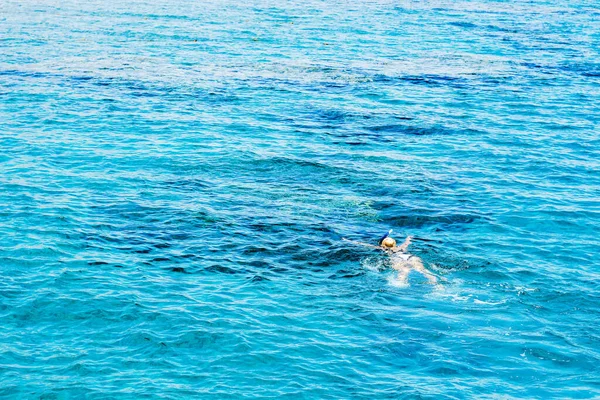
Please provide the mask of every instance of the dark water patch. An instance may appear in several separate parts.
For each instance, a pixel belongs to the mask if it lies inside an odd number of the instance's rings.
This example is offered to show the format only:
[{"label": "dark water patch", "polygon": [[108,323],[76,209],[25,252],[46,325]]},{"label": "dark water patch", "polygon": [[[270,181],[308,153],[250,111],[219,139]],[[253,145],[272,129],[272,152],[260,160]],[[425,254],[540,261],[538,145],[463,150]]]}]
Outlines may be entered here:
[{"label": "dark water patch", "polygon": [[218,226],[227,225],[227,220],[220,216],[214,211],[193,210],[189,210],[185,212],[182,212],[176,217],[164,221],[164,225],[171,227],[170,229],[177,229],[176,226],[186,226],[197,229],[202,228],[211,228],[216,229]]},{"label": "dark water patch", "polygon": [[282,238],[290,238],[290,233],[303,234],[301,233],[311,232],[320,236],[318,237],[332,237],[336,232],[329,226],[325,224],[307,222],[302,224],[295,222],[249,222],[244,224],[249,230],[257,232],[269,234],[274,240],[279,240]]},{"label": "dark water patch", "polygon": [[135,98],[161,98],[166,101],[200,103],[217,105],[235,102],[239,102],[240,98],[231,91],[226,89],[218,89],[206,90],[173,83],[158,82],[120,77],[103,76],[79,74],[73,75],[61,73],[42,71],[29,71],[13,69],[0,70],[0,76],[51,80],[54,84],[70,88],[88,89],[95,86],[103,89],[103,93],[110,97],[107,101],[114,101],[117,93],[105,91],[109,89],[115,89],[119,91],[119,97],[121,102],[125,100],[122,96],[126,95]]},{"label": "dark water patch", "polygon": [[306,118],[299,121],[292,121],[294,127],[312,130],[325,130],[334,132],[325,132],[329,134],[344,136],[356,136],[356,134],[350,133],[344,133],[336,132],[339,128],[346,127],[352,130],[355,125],[361,126],[366,121],[376,121],[384,119],[389,120],[389,119],[405,121],[410,121],[415,119],[413,117],[398,115],[390,115],[388,114],[382,115],[375,113],[353,113],[340,109],[320,109],[307,115]]},{"label": "dark water patch", "polygon": [[108,262],[100,261],[91,261],[87,263],[90,266],[95,266],[106,265],[110,264]]},{"label": "dark water patch", "polygon": [[[393,136],[388,135],[386,136],[374,133],[370,133],[362,132],[359,129],[354,132],[349,133],[345,131],[330,131],[323,133],[329,137],[338,139],[342,139],[344,141],[339,141],[334,139],[333,143],[342,143],[351,145],[355,146],[366,145],[371,145],[375,142],[380,143],[393,143],[395,140]],[[344,180],[344,176],[341,176],[337,179]]]},{"label": "dark water patch", "polygon": [[206,223],[218,221],[209,212],[194,210],[181,210],[171,206],[153,206],[143,205],[136,202],[116,204],[101,206],[94,206],[90,207],[96,218],[105,220],[106,222],[97,223],[89,226],[87,235],[89,239],[91,231],[104,232],[107,240],[114,240],[115,236],[110,235],[118,234],[125,236],[131,235],[133,243],[140,244],[147,240],[154,240],[167,242],[190,239],[190,233],[183,230],[184,226],[201,227],[206,226]]},{"label": "dark water patch", "polygon": [[119,18],[128,19],[130,18],[144,20],[159,20],[190,21],[196,21],[199,19],[194,16],[186,14],[168,14],[146,13],[139,13],[130,11],[126,12],[121,11],[117,12],[104,11],[101,13],[90,13],[89,15],[101,18],[106,18],[107,16],[111,16]]},{"label": "dark water patch", "polygon": [[324,81],[323,83],[322,81],[322,86],[326,88],[332,89],[339,88],[345,88],[349,86],[351,84],[347,82],[337,81]]},{"label": "dark water patch", "polygon": [[259,159],[253,162],[256,166],[277,167],[289,167],[296,168],[294,167],[317,169],[327,169],[332,168],[327,165],[314,161],[307,160],[303,159],[282,157],[274,157],[266,159]]},{"label": "dark water patch", "polygon": [[369,127],[366,129],[372,132],[383,133],[398,133],[402,134],[419,136],[430,135],[437,133],[440,133],[431,128],[410,126],[408,125],[390,124],[388,125],[378,125]]},{"label": "dark water patch", "polygon": [[307,123],[301,122],[295,122],[291,125],[295,128],[294,132],[309,134],[312,134],[315,130],[328,131],[332,131],[338,129],[343,125],[334,125],[330,124],[316,123],[316,124],[311,122]]},{"label": "dark water patch", "polygon": [[167,187],[172,188],[175,190],[194,191],[201,189],[211,188],[213,186],[206,180],[201,178],[189,177],[183,177],[176,179],[171,179],[167,180],[162,183]]},{"label": "dark water patch", "polygon": [[[162,209],[141,204],[139,203],[141,202],[130,201],[126,202],[101,204],[94,204],[90,205],[90,210],[96,213],[103,214],[116,218],[118,222],[120,219],[131,220],[156,216],[156,214],[160,213]],[[101,229],[101,226],[97,227]]]},{"label": "dark water patch", "polygon": [[[488,267],[486,269],[483,265],[479,265],[481,268],[476,271],[477,273],[476,278],[486,282],[511,282],[514,278],[507,273],[499,269],[492,268]],[[473,269],[472,272],[476,272]]]},{"label": "dark water patch", "polygon": [[329,276],[328,279],[348,279],[357,278],[365,275],[367,273],[363,270],[355,271],[340,270],[335,273]]},{"label": "dark water patch", "polygon": [[190,272],[183,267],[172,267],[167,269],[169,270],[169,271],[177,273],[187,274],[191,274],[191,272]]},{"label": "dark water patch", "polygon": [[284,254],[291,255],[292,260],[293,259],[298,259],[298,257],[302,257],[302,254],[305,250],[304,246],[294,243],[285,243],[276,247],[275,250],[280,254]]},{"label": "dark water patch", "polygon": [[368,142],[350,141],[334,141],[331,143],[338,145],[358,146],[368,146],[369,144]]},{"label": "dark water patch", "polygon": [[421,85],[433,87],[440,86],[446,86],[456,88],[465,88],[469,81],[465,78],[452,76],[430,74],[422,75],[409,75],[393,76],[378,74],[372,77],[373,82],[378,83],[383,83],[387,85],[402,85],[406,83],[417,85]]},{"label": "dark water patch", "polygon": [[515,34],[521,32],[520,30],[513,28],[503,26],[495,25],[487,25],[485,30],[492,31]]},{"label": "dark water patch", "polygon": [[422,242],[429,244],[433,243],[440,244],[442,243],[442,241],[435,239],[428,238],[418,237],[413,236],[412,239],[413,241]]},{"label": "dark water patch", "polygon": [[346,179],[345,177],[352,176],[352,171],[343,167],[309,159],[286,157],[274,157],[270,158],[264,158],[252,160],[247,164],[252,170],[254,176],[257,172],[263,174],[268,173],[272,176],[277,176],[277,180],[280,184],[285,183],[294,184],[298,184],[316,179],[324,182],[329,181],[334,177],[336,179]]},{"label": "dark water patch", "polygon": [[177,348],[186,349],[197,349],[208,348],[215,345],[222,339],[222,335],[218,333],[213,333],[206,331],[193,331],[189,332],[186,332],[181,335],[174,341],[170,343],[170,345]]},{"label": "dark water patch", "polygon": [[273,77],[265,78],[260,77],[258,78],[237,78],[236,80],[239,87],[248,90],[262,90],[276,93],[287,94],[291,94],[296,93],[302,90],[306,90],[309,88],[313,89],[312,86],[298,81],[282,77],[274,78]]},{"label": "dark water patch", "polygon": [[254,246],[250,245],[252,246],[247,246],[240,250],[240,253],[245,256],[255,257],[262,257],[271,255],[272,256],[278,253],[275,249],[271,247],[258,246]]},{"label": "dark water patch", "polygon": [[316,119],[323,121],[329,121],[338,123],[344,121],[349,118],[354,117],[350,114],[341,110],[322,110],[316,113]]},{"label": "dark water patch", "polygon": [[537,63],[531,62],[521,62],[523,63],[518,64],[527,68],[533,69],[537,69],[541,70],[543,69],[547,69],[551,68],[549,66],[545,66]]},{"label": "dark water patch", "polygon": [[396,77],[383,74],[374,74],[372,77],[372,81],[376,83],[379,83],[390,84],[397,81],[398,78]]},{"label": "dark water patch", "polygon": [[[489,88],[491,85],[494,90],[497,89],[497,85],[503,85],[507,84],[513,80],[514,80],[514,76],[504,75],[498,75],[482,74],[479,79],[481,84],[488,84],[484,87]],[[521,91],[518,89],[512,89],[512,91]]]},{"label": "dark water patch", "polygon": [[148,254],[152,252],[153,250],[149,248],[144,248],[146,249],[142,249],[132,250],[134,253],[141,254]]},{"label": "dark water patch", "polygon": [[188,253],[187,254],[179,255],[175,257],[182,259],[183,260],[192,260],[196,261],[203,260],[203,258],[200,254],[196,254]]},{"label": "dark water patch", "polygon": [[459,225],[469,224],[483,219],[482,216],[471,214],[430,215],[402,215],[390,216],[385,214],[380,216],[382,222],[391,226],[417,228],[419,229],[435,227],[439,229],[450,228]]},{"label": "dark water patch", "polygon": [[226,266],[216,264],[207,267],[203,269],[203,271],[213,273],[219,273],[232,275],[241,273],[246,271],[237,270]]},{"label": "dark water patch", "polygon": [[[205,46],[206,44],[201,42],[207,39],[201,36],[163,32],[156,30],[158,31],[147,31],[142,33],[134,31],[123,32],[120,36],[127,39],[154,42],[152,41],[161,42],[176,42],[181,47],[186,46],[190,48],[197,48],[201,46]],[[195,65],[196,63],[188,62],[190,63],[181,62],[181,65]]]},{"label": "dark water patch", "polygon": [[461,134],[466,135],[471,135],[480,134],[481,132],[470,128],[457,130],[441,126],[419,126],[393,123],[391,124],[368,126],[364,128],[367,130],[374,133],[395,134],[417,136],[446,135],[457,135]]},{"label": "dark water patch", "polygon": [[540,71],[540,73],[551,74],[577,74],[586,77],[600,77],[600,64],[594,63],[567,63],[550,65],[548,64],[543,64],[532,62],[523,62],[518,64],[529,69]]},{"label": "dark water patch", "polygon": [[253,283],[266,282],[270,281],[270,279],[260,275],[255,275],[246,279]]},{"label": "dark water patch", "polygon": [[63,75],[54,73],[47,72],[31,71],[26,71],[14,69],[10,69],[6,70],[0,70],[0,76],[16,77],[25,78],[43,79],[52,78],[63,77]]},{"label": "dark water patch", "polygon": [[[334,267],[345,260],[339,258],[340,252],[330,254],[318,250],[312,245],[308,247],[302,246],[287,246],[287,250],[277,248],[265,253],[259,255],[253,254],[239,254],[245,259],[238,264],[245,270],[252,271],[263,276],[269,275],[272,278],[277,277],[277,279],[284,278],[294,273],[296,277],[299,274],[316,274],[329,273],[337,268]],[[360,261],[360,254],[354,254],[352,258],[356,261]]]},{"label": "dark water patch", "polygon": [[479,27],[476,24],[464,21],[453,21],[448,24],[457,27],[471,29]]},{"label": "dark water patch", "polygon": [[599,70],[589,71],[582,72],[582,75],[588,77],[600,77],[600,68]]},{"label": "dark water patch", "polygon": [[[325,91],[332,93],[345,93],[357,84],[350,78],[333,75],[333,70],[321,67],[307,69],[305,72],[310,73],[319,73],[328,75],[321,79],[316,79],[307,81],[287,76],[263,78],[239,78],[238,81],[242,84],[248,85],[253,89],[269,90],[270,91],[284,93],[296,93],[300,92],[313,93],[321,93]],[[343,73],[341,70],[335,72]]]},{"label": "dark water patch", "polygon": [[272,265],[266,261],[264,260],[253,260],[245,264],[251,267],[260,268],[271,269]]},{"label": "dark water patch", "polygon": [[273,235],[282,234],[286,234],[290,229],[290,228],[294,226],[292,223],[271,223],[255,222],[257,223],[252,223],[246,226],[250,229],[257,232],[267,233]]},{"label": "dark water patch", "polygon": [[[92,76],[74,76],[70,78],[76,82],[78,81],[85,82],[93,80],[95,78]],[[112,100],[114,101],[114,99],[109,99]]]},{"label": "dark water patch", "polygon": [[[350,261],[355,262],[361,259],[366,255],[370,255],[374,253],[373,249],[358,247],[353,244],[343,242],[343,243],[328,250],[317,253],[310,251],[305,253],[301,259],[303,261],[308,261],[309,264],[314,267],[321,267],[326,268],[332,265],[335,265],[342,262]],[[380,254],[378,252],[374,254]]]}]

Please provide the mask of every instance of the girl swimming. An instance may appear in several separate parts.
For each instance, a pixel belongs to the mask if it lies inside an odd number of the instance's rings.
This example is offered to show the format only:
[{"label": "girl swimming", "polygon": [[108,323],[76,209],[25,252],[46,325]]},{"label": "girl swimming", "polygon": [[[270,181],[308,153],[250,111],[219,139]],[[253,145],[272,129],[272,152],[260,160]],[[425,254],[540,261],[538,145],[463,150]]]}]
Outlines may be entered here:
[{"label": "girl swimming", "polygon": [[408,285],[408,275],[412,270],[416,270],[425,276],[430,284],[437,284],[437,279],[432,273],[425,269],[422,260],[418,257],[407,252],[408,247],[411,243],[412,236],[408,236],[401,246],[397,246],[396,240],[389,236],[393,230],[391,230],[380,239],[377,246],[365,243],[349,240],[345,238],[342,239],[351,243],[368,247],[379,249],[384,251],[390,256],[391,266],[398,271],[398,282],[403,285]]}]

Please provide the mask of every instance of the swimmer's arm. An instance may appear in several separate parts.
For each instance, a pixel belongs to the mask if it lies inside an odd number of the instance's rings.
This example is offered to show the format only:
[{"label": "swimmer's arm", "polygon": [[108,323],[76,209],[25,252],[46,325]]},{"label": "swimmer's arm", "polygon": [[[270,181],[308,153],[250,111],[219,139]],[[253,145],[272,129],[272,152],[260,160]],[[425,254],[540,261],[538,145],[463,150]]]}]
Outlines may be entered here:
[{"label": "swimmer's arm", "polygon": [[361,242],[351,240],[344,238],[341,239],[350,243],[363,246],[372,248],[381,249],[381,247]]},{"label": "swimmer's arm", "polygon": [[406,252],[408,248],[408,247],[411,243],[412,236],[408,236],[405,240],[403,244],[398,247],[398,250],[402,252]]}]

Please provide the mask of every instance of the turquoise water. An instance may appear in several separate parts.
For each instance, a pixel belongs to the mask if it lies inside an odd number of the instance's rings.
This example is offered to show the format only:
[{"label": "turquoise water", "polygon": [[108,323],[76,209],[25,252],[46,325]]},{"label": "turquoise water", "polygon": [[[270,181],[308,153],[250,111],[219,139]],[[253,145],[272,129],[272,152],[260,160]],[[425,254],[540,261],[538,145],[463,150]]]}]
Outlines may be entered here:
[{"label": "turquoise water", "polygon": [[[209,2],[25,1],[3,0],[0,13],[0,397],[9,399],[354,398],[359,399],[438,398],[600,398],[600,201],[600,3],[580,0],[558,5],[548,1],[405,1]],[[411,274],[409,287],[399,286],[384,254],[340,241],[342,237],[372,242],[392,227],[398,240],[410,233],[418,238],[411,248],[443,282],[438,288],[426,284],[420,274]]]}]

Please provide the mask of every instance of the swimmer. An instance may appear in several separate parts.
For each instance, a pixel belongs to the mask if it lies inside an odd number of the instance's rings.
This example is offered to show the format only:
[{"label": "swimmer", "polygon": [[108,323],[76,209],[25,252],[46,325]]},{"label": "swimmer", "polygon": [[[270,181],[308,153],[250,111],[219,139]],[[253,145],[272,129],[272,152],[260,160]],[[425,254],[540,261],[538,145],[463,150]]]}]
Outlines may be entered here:
[{"label": "swimmer", "polygon": [[403,285],[408,284],[408,276],[412,269],[424,275],[427,279],[429,284],[437,285],[437,278],[430,272],[426,270],[420,257],[407,253],[408,246],[411,244],[412,236],[408,236],[400,246],[397,247],[396,240],[389,236],[393,230],[391,230],[380,239],[377,246],[370,244],[354,241],[343,238],[341,239],[351,243],[385,251],[390,257],[392,268],[398,271],[398,280]]}]

